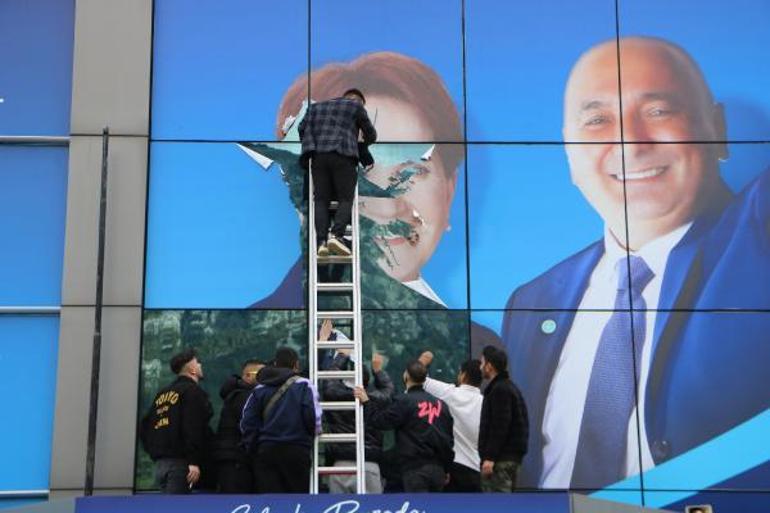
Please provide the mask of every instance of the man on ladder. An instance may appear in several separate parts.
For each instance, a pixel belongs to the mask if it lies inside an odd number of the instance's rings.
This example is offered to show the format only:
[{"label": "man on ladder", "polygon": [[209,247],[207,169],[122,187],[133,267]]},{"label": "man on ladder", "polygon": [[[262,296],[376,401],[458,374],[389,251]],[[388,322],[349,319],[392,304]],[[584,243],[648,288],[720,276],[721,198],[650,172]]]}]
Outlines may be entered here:
[{"label": "man on ladder", "polygon": [[[376,141],[377,135],[364,107],[366,98],[359,89],[349,89],[341,97],[311,104],[298,129],[302,144],[301,163],[306,170],[312,157],[312,176],[314,184],[316,247],[319,256],[323,257],[332,254],[350,257],[351,251],[343,241],[345,230],[351,219],[352,204],[357,180],[357,166],[360,159],[364,166],[370,166],[374,163],[365,147]],[[336,198],[339,203],[329,237],[329,206],[332,198]],[[358,146],[359,132],[363,137],[363,144]]]},{"label": "man on ladder", "polygon": [[[319,351],[348,351],[357,356],[359,363],[363,354],[357,192],[357,177],[359,160],[366,168],[374,164],[366,146],[375,142],[377,134],[364,108],[365,100],[363,93],[356,89],[348,89],[342,97],[310,105],[298,128],[302,144],[301,165],[310,171],[307,191],[312,195],[308,207],[310,240],[316,243],[315,251],[309,251],[308,280],[308,324],[310,381],[317,386],[323,381],[339,379],[352,380],[357,387],[363,384],[362,365],[357,365],[351,370],[324,370],[319,368]],[[310,486],[311,493],[317,493],[320,487],[320,476],[355,475],[357,492],[361,493],[366,491],[364,476],[365,459],[363,411],[359,400],[322,402],[323,411],[354,411],[355,428],[353,433],[320,433],[314,440],[312,470]],[[321,444],[342,444],[353,443],[355,448],[355,467],[321,465],[320,450]],[[350,265],[351,282],[319,282],[318,267],[332,264]],[[319,310],[317,301],[322,293],[343,294],[349,296],[350,310],[341,311]],[[319,329],[322,321],[340,321],[350,329],[348,336],[334,340],[319,340]],[[332,233],[329,237],[329,214],[330,202],[334,197],[338,202]],[[347,225],[352,222],[352,249],[343,240]],[[359,144],[359,133],[363,140]]]}]

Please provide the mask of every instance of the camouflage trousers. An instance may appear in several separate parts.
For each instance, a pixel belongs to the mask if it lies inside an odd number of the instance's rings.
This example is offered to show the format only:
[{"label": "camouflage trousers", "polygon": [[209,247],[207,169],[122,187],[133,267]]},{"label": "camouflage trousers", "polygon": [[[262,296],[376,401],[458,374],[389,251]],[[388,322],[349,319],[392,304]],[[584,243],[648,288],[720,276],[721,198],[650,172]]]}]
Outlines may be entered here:
[{"label": "camouflage trousers", "polygon": [[481,485],[482,491],[486,493],[503,492],[511,492],[515,491],[518,471],[520,464],[513,461],[498,461],[494,463],[493,472],[490,476],[481,475]]}]

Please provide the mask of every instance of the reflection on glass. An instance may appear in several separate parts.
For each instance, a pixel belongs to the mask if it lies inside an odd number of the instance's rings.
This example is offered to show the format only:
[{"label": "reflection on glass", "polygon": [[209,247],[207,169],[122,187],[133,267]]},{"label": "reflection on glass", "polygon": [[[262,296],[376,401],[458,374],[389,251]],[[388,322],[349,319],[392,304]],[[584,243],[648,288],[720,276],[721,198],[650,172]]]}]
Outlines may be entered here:
[{"label": "reflection on glass", "polygon": [[[205,371],[205,379],[200,384],[208,393],[216,414],[211,424],[215,423],[222,403],[219,388],[231,374],[238,374],[244,361],[255,358],[265,361],[272,359],[275,349],[281,346],[290,346],[299,352],[303,368],[306,368],[307,328],[305,311],[227,310],[154,310],[145,312],[143,323],[143,340],[140,383],[139,418],[145,413],[157,391],[175,379],[168,364],[172,356],[189,347],[195,347]],[[136,489],[141,490],[151,489],[155,487],[152,462],[139,443],[137,450]]]},{"label": "reflection on glass", "polygon": [[469,317],[467,311],[365,311],[363,320],[364,354],[368,355],[374,352],[382,353],[386,360],[386,368],[394,379],[398,389],[402,389],[400,378],[408,362],[416,358],[425,350],[430,350],[436,355],[435,362],[431,369],[432,376],[453,383],[461,364],[469,357]]}]

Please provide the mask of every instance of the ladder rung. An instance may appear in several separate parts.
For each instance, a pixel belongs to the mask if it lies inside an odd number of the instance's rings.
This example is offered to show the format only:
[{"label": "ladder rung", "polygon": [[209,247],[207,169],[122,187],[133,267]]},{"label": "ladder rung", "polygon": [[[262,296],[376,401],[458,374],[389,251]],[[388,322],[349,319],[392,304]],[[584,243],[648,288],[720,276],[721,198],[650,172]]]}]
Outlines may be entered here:
[{"label": "ladder rung", "polygon": [[331,401],[327,402],[323,401],[320,404],[322,411],[351,411],[356,409],[357,405],[357,401]]},{"label": "ladder rung", "polygon": [[317,290],[323,292],[338,292],[353,291],[353,283],[317,283]]},{"label": "ladder rung", "polygon": [[331,255],[323,257],[319,256],[318,255],[317,260],[318,264],[352,264],[352,256],[347,256]]},{"label": "ladder rung", "polygon": [[356,374],[354,370],[325,370],[323,371],[318,371],[317,374],[318,379],[355,379]]},{"label": "ladder rung", "polygon": [[325,433],[319,435],[319,442],[326,443],[356,443],[357,439],[356,433]]},{"label": "ladder rung", "polygon": [[316,350],[327,349],[355,349],[355,342],[350,340],[337,340],[335,341],[316,341]]},{"label": "ladder rung", "polygon": [[318,319],[329,319],[338,320],[353,319],[355,313],[351,311],[317,311],[317,315]]},{"label": "ladder rung", "polygon": [[357,467],[348,467],[340,466],[338,467],[318,467],[317,471],[321,475],[328,475],[351,474],[357,474]]}]

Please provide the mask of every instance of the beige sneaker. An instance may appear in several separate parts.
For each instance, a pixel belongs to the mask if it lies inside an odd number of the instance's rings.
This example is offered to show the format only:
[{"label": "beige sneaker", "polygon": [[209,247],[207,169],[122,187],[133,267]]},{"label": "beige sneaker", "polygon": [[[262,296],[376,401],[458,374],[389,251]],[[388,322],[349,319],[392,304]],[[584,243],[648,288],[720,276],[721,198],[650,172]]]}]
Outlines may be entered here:
[{"label": "beige sneaker", "polygon": [[351,256],[352,252],[344,242],[340,240],[335,237],[329,237],[327,244],[328,249],[332,254],[340,256]]},{"label": "beige sneaker", "polygon": [[317,256],[320,257],[326,257],[330,255],[330,251],[327,245],[328,244],[321,244],[318,248],[317,252]]}]

